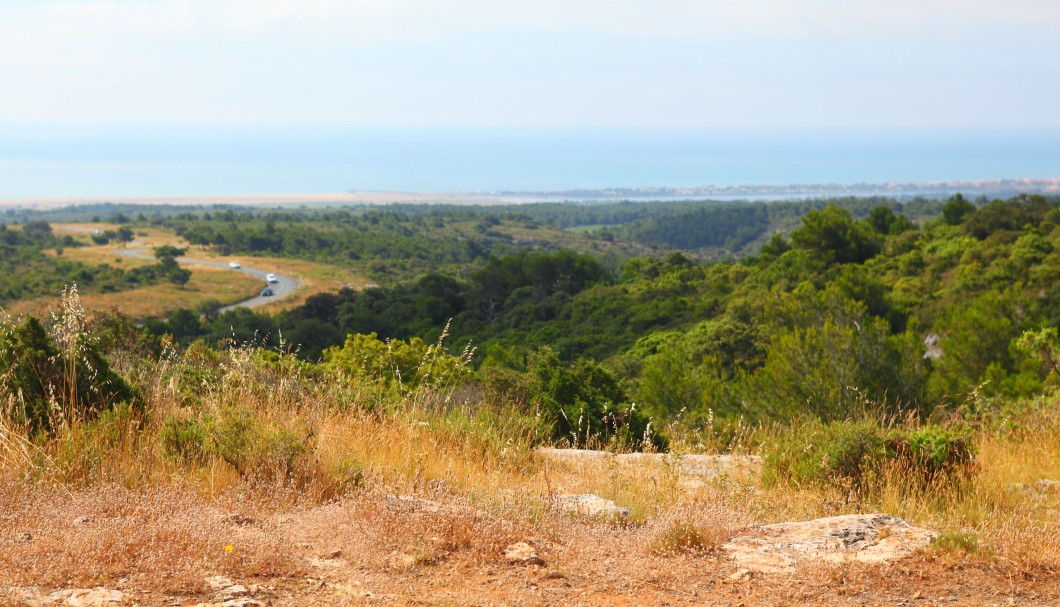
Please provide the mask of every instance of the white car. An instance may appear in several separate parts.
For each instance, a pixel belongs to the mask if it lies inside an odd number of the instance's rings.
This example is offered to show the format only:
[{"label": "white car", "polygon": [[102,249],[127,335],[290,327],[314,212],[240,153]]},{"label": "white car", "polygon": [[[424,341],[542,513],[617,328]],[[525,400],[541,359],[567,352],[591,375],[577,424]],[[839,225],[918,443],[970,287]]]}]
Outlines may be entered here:
[{"label": "white car", "polygon": [[239,269],[241,268],[241,264],[237,261],[230,261],[228,264],[229,267],[233,269]]},{"label": "white car", "polygon": [[268,283],[278,283],[279,281],[276,275],[272,273],[268,273],[265,278]]}]

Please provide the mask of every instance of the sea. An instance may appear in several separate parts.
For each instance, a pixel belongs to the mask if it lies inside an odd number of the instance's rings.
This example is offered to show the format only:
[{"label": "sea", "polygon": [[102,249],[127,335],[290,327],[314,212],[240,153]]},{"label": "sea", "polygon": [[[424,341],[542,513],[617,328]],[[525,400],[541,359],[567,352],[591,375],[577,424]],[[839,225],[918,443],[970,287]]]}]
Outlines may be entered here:
[{"label": "sea", "polygon": [[897,183],[1060,177],[1060,129],[924,130],[549,128],[308,127],[185,125],[180,126],[16,124],[0,124],[0,201],[59,199],[280,194],[362,191],[432,192],[500,192],[624,188],[820,184]]}]

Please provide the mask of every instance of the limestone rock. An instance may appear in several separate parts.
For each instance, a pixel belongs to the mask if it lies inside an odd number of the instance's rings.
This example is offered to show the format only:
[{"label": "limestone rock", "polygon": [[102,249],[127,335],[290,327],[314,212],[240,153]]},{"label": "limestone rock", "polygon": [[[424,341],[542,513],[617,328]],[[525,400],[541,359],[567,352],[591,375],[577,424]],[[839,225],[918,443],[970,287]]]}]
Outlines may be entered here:
[{"label": "limestone rock", "polygon": [[608,518],[623,518],[629,516],[629,509],[617,506],[614,502],[593,494],[565,494],[554,497],[556,504],[562,509],[591,517]]},{"label": "limestone rock", "polygon": [[780,572],[791,571],[801,562],[841,563],[845,561],[884,562],[903,558],[929,543],[937,536],[937,532],[915,527],[893,516],[881,514],[847,515],[804,521],[761,526],[753,529],[751,533],[735,537],[723,546],[739,567],[761,572]]},{"label": "limestone rock", "polygon": [[305,559],[306,564],[315,569],[338,569],[343,567],[348,564],[344,559],[338,558],[333,559],[309,557],[310,558]]},{"label": "limestone rock", "polygon": [[505,559],[509,564],[526,565],[540,565],[544,563],[534,547],[525,542],[518,542],[507,547],[505,553]]},{"label": "limestone rock", "polygon": [[204,579],[204,583],[208,589],[215,590],[222,590],[236,584],[230,579],[220,575],[209,577]]},{"label": "limestone rock", "polygon": [[698,454],[678,455],[658,453],[641,453],[615,454],[603,451],[574,449],[541,448],[536,450],[537,454],[547,460],[559,463],[585,465],[615,463],[628,466],[639,466],[675,467],[682,475],[707,479],[714,478],[737,472],[745,472],[754,476],[761,470],[761,456],[721,455],[708,455]]},{"label": "limestone rock", "polygon": [[416,566],[417,562],[416,557],[410,554],[396,551],[387,556],[387,564],[390,569],[401,571],[408,570]]},{"label": "limestone rock", "polygon": [[236,598],[217,603],[199,603],[194,605],[193,607],[242,607],[265,606],[263,602],[250,598],[242,597],[244,598]]},{"label": "limestone rock", "polygon": [[728,576],[727,581],[734,583],[745,582],[750,580],[753,576],[753,572],[747,568],[740,568],[734,573]]},{"label": "limestone rock", "polygon": [[248,589],[244,586],[239,584],[235,584],[224,588],[220,592],[220,596],[227,598],[234,598],[248,593]]},{"label": "limestone rock", "polygon": [[50,594],[48,598],[51,602],[72,607],[101,607],[120,604],[125,600],[125,595],[119,591],[98,587],[94,589],[70,589],[58,590]]},{"label": "limestone rock", "polygon": [[1048,479],[1042,479],[1032,484],[1020,483],[1009,483],[1007,487],[1010,492],[1021,499],[1026,500],[1033,503],[1037,506],[1043,506],[1047,505],[1054,500],[1054,496],[1060,496],[1060,481]]},{"label": "limestone rock", "polygon": [[235,598],[227,600],[221,603],[221,607],[242,607],[263,606],[264,603],[255,599],[244,597],[239,598]]},{"label": "limestone rock", "polygon": [[1047,495],[1060,494],[1060,480],[1042,479],[1035,483],[1035,487],[1038,493],[1042,495]]}]

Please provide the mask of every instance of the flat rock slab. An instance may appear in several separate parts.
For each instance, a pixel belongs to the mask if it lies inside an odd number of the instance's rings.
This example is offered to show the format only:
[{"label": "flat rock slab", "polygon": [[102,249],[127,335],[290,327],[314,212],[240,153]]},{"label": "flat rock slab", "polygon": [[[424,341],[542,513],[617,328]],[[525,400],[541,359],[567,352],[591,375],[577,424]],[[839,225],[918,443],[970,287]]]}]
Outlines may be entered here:
[{"label": "flat rock slab", "polygon": [[557,506],[562,509],[595,518],[623,518],[629,516],[629,509],[617,506],[614,502],[593,494],[567,494],[565,495],[558,495],[553,498]]},{"label": "flat rock slab", "polygon": [[525,542],[518,542],[508,546],[505,551],[504,558],[509,564],[518,565],[540,565],[545,563],[533,546]]},{"label": "flat rock slab", "polygon": [[0,604],[7,605],[6,599],[17,601],[15,604],[31,607],[51,607],[55,606],[80,607],[112,607],[128,604],[129,596],[117,590],[98,587],[93,589],[61,589],[48,593],[37,588],[14,588],[0,589]]},{"label": "flat rock slab", "polygon": [[677,466],[683,475],[704,478],[713,478],[737,472],[745,472],[756,474],[760,471],[762,460],[760,456],[742,455],[702,455],[696,454],[678,455],[658,453],[638,453],[616,454],[604,451],[574,449],[538,448],[535,453],[547,460],[555,462],[573,464],[581,463],[590,464],[606,464],[610,462],[627,465]]},{"label": "flat rock slab", "polygon": [[898,518],[883,514],[858,514],[832,517],[800,522],[781,523],[753,528],[750,533],[735,537],[723,546],[738,567],[759,572],[792,572],[798,564],[815,562],[838,563],[853,561],[880,563],[900,559],[927,545],[938,536],[937,532],[915,527]]}]

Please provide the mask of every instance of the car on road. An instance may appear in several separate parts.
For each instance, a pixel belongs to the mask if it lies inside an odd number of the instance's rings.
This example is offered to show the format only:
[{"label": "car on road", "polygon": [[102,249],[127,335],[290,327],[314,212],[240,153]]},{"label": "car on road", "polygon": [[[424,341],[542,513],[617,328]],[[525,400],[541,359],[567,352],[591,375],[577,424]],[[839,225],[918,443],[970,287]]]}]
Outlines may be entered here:
[{"label": "car on road", "polygon": [[267,287],[261,291],[260,296],[265,297],[273,296],[274,292],[272,288],[271,287]]},{"label": "car on road", "polygon": [[279,281],[276,275],[272,273],[268,273],[265,278],[268,283],[278,283]]},{"label": "car on road", "polygon": [[233,269],[239,269],[241,268],[241,264],[237,261],[233,261],[228,262],[228,266]]}]

